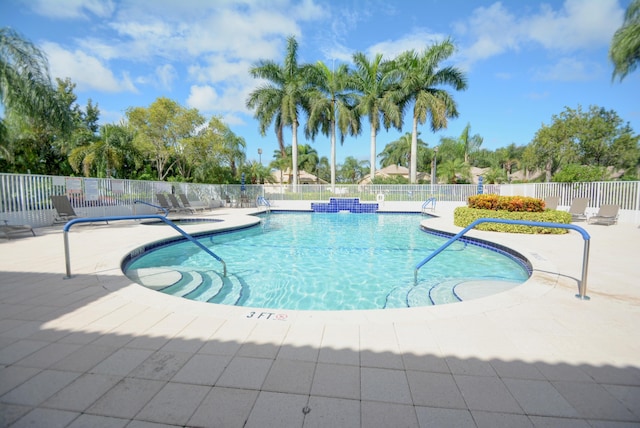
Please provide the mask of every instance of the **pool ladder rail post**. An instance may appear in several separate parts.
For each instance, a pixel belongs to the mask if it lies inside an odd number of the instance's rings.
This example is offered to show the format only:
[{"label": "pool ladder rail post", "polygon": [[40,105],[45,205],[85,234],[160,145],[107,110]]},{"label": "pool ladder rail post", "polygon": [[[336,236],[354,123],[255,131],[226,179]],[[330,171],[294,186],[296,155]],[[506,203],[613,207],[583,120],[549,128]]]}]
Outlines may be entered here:
[{"label": "pool ladder rail post", "polygon": [[574,230],[580,233],[585,241],[583,253],[582,276],[579,287],[579,293],[574,297],[584,300],[591,300],[586,294],[587,290],[587,282],[588,264],[590,244],[590,236],[587,231],[577,225],[560,223],[526,221],[522,220],[514,220],[490,218],[482,218],[476,220],[450,239],[424,259],[416,265],[414,272],[414,285],[417,285],[418,275],[418,270],[454,242],[461,238],[465,234],[479,224],[484,223],[499,223],[519,225],[542,227],[558,228]]},{"label": "pool ladder rail post", "polygon": [[145,219],[158,219],[164,222],[178,232],[188,240],[196,245],[223,265],[223,276],[227,277],[227,269],[225,261],[208,248],[194,238],[189,234],[179,227],[173,222],[164,216],[158,215],[135,215],[133,216],[121,216],[99,217],[88,217],[73,219],[66,223],[63,228],[63,233],[65,256],[66,279],[72,278],[71,272],[70,261],[69,243],[68,232],[73,225],[80,223],[86,223],[100,221],[140,220]]}]

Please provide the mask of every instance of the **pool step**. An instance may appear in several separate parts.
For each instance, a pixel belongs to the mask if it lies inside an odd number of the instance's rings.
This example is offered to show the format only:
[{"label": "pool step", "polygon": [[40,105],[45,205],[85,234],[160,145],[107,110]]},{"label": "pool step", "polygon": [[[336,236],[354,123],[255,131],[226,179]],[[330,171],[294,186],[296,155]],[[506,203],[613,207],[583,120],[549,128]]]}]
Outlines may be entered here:
[{"label": "pool step", "polygon": [[173,295],[178,296],[184,296],[190,293],[199,287],[202,283],[203,279],[200,273],[196,271],[185,271],[183,270],[178,272],[182,275],[182,279],[176,283],[173,284],[159,290],[164,293]]},{"label": "pool step", "polygon": [[416,306],[437,305],[458,302],[461,300],[456,295],[451,292],[451,288],[461,281],[457,280],[447,280],[441,281],[435,284],[420,284],[408,293],[407,298],[410,306]]},{"label": "pool step", "polygon": [[239,277],[233,275],[221,278],[223,284],[216,294],[207,300],[210,303],[214,303],[228,305],[237,305],[248,297],[248,288]]},{"label": "pool step", "polygon": [[176,270],[168,268],[141,268],[139,269],[134,269],[128,270],[126,274],[129,279],[148,288],[155,290],[160,290],[174,284],[176,284],[183,280],[183,276],[182,273]]}]

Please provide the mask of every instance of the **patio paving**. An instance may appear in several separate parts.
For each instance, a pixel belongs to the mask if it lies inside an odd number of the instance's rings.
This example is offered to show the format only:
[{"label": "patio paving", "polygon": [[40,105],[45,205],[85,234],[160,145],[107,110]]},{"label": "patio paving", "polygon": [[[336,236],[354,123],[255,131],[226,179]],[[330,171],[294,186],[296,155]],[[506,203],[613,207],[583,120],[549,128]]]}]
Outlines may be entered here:
[{"label": "patio paving", "polygon": [[[69,234],[72,278],[66,279],[63,237],[59,227],[35,229],[38,236],[0,241],[0,426],[18,427],[152,427],[175,426],[229,427],[520,427],[628,427],[640,425],[640,230],[633,224],[606,226],[579,223],[591,236],[586,300],[576,299],[582,266],[583,238],[578,234],[535,236],[472,231],[469,235],[506,245],[525,255],[534,264],[533,278],[518,287],[495,295],[448,305],[407,309],[341,312],[272,311],[214,305],[175,298],[130,283],[118,268],[124,254],[145,243],[175,234],[170,228],[127,223],[76,225]],[[451,213],[443,211],[440,218],[423,220],[438,230],[458,231],[451,223]],[[244,210],[214,212],[228,224],[240,224],[250,217],[236,215]],[[198,231],[213,225],[185,225],[187,231]]]}]

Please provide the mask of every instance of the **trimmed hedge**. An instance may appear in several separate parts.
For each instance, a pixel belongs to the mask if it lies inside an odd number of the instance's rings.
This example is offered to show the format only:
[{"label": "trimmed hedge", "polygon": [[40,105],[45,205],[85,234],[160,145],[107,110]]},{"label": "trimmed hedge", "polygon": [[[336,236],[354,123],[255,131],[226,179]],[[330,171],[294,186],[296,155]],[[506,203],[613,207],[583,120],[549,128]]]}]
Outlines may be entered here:
[{"label": "trimmed hedge", "polygon": [[[547,222],[568,224],[571,223],[571,214],[567,212],[554,210],[548,210],[541,212],[511,212],[503,210],[499,211],[486,209],[478,209],[466,207],[459,207],[454,210],[454,225],[460,227],[466,227],[476,220],[482,218],[494,218],[514,220],[522,220],[538,222]],[[537,227],[497,223],[484,223],[477,226],[475,229],[479,230],[503,232],[533,234],[563,234],[568,233],[568,229]]]}]

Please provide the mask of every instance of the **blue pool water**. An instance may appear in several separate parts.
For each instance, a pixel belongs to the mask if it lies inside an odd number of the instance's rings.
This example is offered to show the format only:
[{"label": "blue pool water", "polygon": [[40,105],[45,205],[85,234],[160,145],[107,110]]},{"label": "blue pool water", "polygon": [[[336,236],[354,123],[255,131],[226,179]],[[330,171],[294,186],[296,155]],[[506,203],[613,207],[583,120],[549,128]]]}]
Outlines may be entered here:
[{"label": "blue pool water", "polygon": [[465,242],[457,242],[420,269],[417,284],[414,279],[415,265],[444,243],[447,238],[427,233],[420,228],[420,222],[425,218],[418,214],[363,214],[275,213],[263,218],[260,225],[234,232],[210,235],[199,240],[227,262],[228,276],[223,278],[220,264],[191,243],[185,242],[159,247],[129,261],[124,268],[129,277],[156,290],[190,299],[232,305],[274,309],[319,310],[343,310],[411,307],[460,302],[459,291],[470,284],[477,288],[486,283],[499,283],[507,287],[516,286],[529,278],[529,272],[521,262],[502,253]]}]

